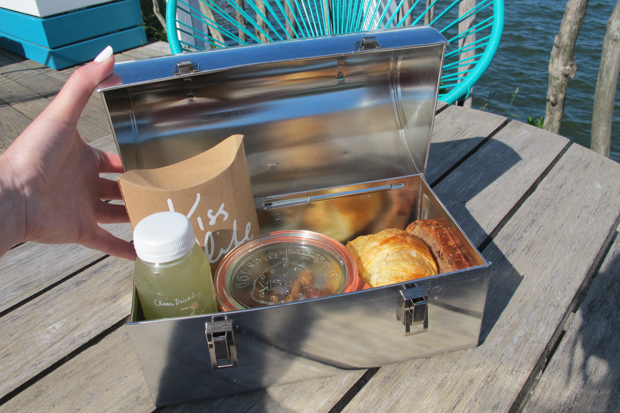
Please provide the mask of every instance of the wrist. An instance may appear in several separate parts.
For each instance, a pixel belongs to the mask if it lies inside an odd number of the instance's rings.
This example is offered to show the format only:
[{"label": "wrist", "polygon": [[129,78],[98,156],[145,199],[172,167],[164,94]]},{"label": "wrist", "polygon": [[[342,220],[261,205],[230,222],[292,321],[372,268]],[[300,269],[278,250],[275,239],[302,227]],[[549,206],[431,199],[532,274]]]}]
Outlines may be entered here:
[{"label": "wrist", "polygon": [[25,200],[22,192],[17,184],[17,179],[16,174],[6,154],[0,155],[0,230],[3,234],[0,238],[0,257],[15,245],[25,241]]}]

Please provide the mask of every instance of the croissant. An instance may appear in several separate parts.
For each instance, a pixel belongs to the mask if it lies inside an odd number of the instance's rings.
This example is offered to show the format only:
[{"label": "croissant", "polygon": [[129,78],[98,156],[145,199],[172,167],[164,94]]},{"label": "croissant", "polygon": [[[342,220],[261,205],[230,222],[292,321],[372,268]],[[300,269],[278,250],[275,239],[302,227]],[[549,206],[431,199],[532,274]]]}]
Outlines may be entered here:
[{"label": "croissant", "polygon": [[349,242],[346,246],[355,258],[357,263],[360,276],[372,287],[376,287],[436,275],[438,270],[432,255],[428,248],[422,240],[402,230],[392,228],[384,230],[378,233],[359,237]]}]

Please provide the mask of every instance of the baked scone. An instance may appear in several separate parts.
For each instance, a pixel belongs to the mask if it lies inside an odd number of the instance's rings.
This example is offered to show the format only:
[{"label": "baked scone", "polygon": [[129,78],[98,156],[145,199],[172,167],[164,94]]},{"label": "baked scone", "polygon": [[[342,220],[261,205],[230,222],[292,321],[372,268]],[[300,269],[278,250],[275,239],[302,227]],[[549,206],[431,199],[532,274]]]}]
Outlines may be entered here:
[{"label": "baked scone", "polygon": [[355,258],[357,263],[360,276],[368,284],[372,287],[387,285],[430,276],[437,274],[437,267],[429,250],[422,240],[402,230],[393,228],[384,230],[378,233],[359,237],[349,242],[346,246]]},{"label": "baked scone", "polygon": [[439,273],[449,272],[467,268],[472,266],[464,255],[454,239],[446,227],[442,226],[437,220],[427,219],[429,220],[416,220],[407,227],[406,231],[422,239],[429,248],[439,268]]}]

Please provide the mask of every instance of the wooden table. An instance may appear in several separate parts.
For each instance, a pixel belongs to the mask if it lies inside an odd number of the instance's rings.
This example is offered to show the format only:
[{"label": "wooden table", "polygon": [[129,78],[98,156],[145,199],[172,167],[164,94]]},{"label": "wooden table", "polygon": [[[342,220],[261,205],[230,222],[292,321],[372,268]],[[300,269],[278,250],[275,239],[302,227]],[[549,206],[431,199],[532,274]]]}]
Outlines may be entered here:
[{"label": "wooden table", "polygon": [[[620,214],[620,165],[560,136],[486,112],[450,106],[438,109],[426,178],[483,255],[494,263],[479,347],[403,363],[192,404],[163,408],[165,412],[308,411],[368,411],[480,412],[491,411],[602,411],[620,406],[620,281],[620,241],[616,237]],[[155,411],[124,325],[130,312],[133,263],[73,245],[55,246],[27,243],[15,247],[0,260],[0,411],[119,411]],[[0,151],[11,142],[57,93],[72,70],[57,72],[7,52],[0,52]],[[84,139],[96,147],[115,150],[99,96],[93,95],[78,125]],[[118,59],[138,58],[168,53],[167,44],[157,43],[119,55]],[[125,239],[131,239],[130,225],[108,225],[109,231]]]}]

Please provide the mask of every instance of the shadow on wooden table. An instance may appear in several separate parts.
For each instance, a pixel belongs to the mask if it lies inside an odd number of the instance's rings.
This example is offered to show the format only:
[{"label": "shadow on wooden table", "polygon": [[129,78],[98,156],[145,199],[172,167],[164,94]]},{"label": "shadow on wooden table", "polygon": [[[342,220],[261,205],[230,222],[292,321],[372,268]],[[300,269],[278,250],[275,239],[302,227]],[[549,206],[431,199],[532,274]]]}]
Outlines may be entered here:
[{"label": "shadow on wooden table", "polygon": [[[520,198],[525,195],[517,192],[506,180],[522,167],[522,159],[518,153],[508,145],[498,140],[491,138],[460,164],[434,187],[443,203],[473,243],[487,260],[492,261],[490,282],[482,324],[479,345],[483,343],[508,304],[522,280],[523,276],[506,260],[504,255],[492,241],[491,234],[502,226],[514,205],[518,205]],[[432,168],[432,159],[436,159],[446,152],[458,150],[455,141],[431,143],[429,162],[429,168]],[[475,137],[458,141],[459,145],[469,148],[474,147],[484,141],[484,137]]]},{"label": "shadow on wooden table", "polygon": [[[620,285],[618,278],[620,271],[620,254],[617,249],[615,256],[604,267],[594,280],[593,285],[577,314],[577,318],[574,327],[579,326],[578,334],[572,334],[569,329],[566,345],[563,352],[558,355],[565,358],[562,368],[564,375],[564,391],[579,389],[579,397],[572,404],[578,412],[579,406],[585,410],[596,411],[612,411],[620,406],[620,346],[618,338],[620,337]],[[572,388],[568,388],[570,383]]]}]

